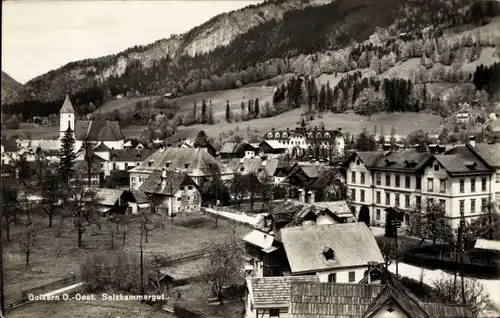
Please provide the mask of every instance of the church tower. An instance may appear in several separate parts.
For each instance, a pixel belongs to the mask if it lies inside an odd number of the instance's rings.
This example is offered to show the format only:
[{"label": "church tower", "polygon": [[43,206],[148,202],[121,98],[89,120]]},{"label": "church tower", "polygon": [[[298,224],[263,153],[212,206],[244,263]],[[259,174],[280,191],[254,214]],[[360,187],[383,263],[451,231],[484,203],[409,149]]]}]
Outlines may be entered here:
[{"label": "church tower", "polygon": [[74,131],[75,127],[75,112],[70,99],[68,95],[66,95],[64,102],[60,110],[60,139],[64,138],[65,133],[68,128]]}]

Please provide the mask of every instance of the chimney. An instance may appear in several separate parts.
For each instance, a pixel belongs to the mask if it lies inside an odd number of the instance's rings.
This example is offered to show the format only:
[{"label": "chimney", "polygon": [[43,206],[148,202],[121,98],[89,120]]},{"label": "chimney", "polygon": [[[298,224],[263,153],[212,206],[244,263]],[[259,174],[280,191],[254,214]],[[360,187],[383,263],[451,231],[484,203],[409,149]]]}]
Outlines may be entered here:
[{"label": "chimney", "polygon": [[305,190],[303,189],[299,189],[299,201],[305,203]]},{"label": "chimney", "polygon": [[475,141],[476,137],[474,136],[469,136],[469,143],[472,148],[475,148]]},{"label": "chimney", "polygon": [[309,202],[310,204],[314,204],[315,202],[315,193],[312,191],[308,191],[307,193],[309,197]]}]

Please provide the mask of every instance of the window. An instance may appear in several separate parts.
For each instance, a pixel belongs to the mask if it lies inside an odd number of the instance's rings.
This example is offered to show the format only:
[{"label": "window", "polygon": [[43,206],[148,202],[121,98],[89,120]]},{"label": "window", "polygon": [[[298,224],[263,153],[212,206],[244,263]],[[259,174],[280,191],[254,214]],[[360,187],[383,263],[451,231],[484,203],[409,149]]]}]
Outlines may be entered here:
[{"label": "window", "polygon": [[351,199],[352,201],[356,201],[356,189],[351,189]]},{"label": "window", "polygon": [[360,178],[360,182],[361,184],[365,184],[365,172],[361,172],[360,175],[361,175]]},{"label": "window", "polygon": [[355,280],[355,271],[350,271],[349,274],[349,282],[354,282]]},{"label": "window", "polygon": [[385,184],[386,186],[390,186],[391,184],[390,174],[387,174],[385,178]]},{"label": "window", "polygon": [[405,195],[405,207],[408,208],[410,207],[410,195]]},{"label": "window", "polygon": [[125,170],[128,170],[128,164],[126,161],[125,166]]},{"label": "window", "polygon": [[360,202],[365,202],[365,190],[360,190]]},{"label": "window", "polygon": [[470,179],[471,185],[471,191],[472,193],[476,191],[476,178],[472,178]]},{"label": "window", "polygon": [[405,188],[410,188],[411,186],[411,178],[410,176],[406,176],[405,179]]},{"label": "window", "polygon": [[181,201],[181,197],[179,197],[178,196],[177,201]]},{"label": "window", "polygon": [[240,172],[243,172],[244,171],[244,167],[240,167]]},{"label": "window", "polygon": [[440,205],[444,210],[446,205],[446,200],[442,199],[440,199],[439,202]]},{"label": "window", "polygon": [[390,205],[390,193],[386,193],[385,205]]},{"label": "window", "polygon": [[487,204],[488,206],[487,198],[482,198],[481,201],[481,212],[483,212],[483,213],[487,211]]},{"label": "window", "polygon": [[181,191],[185,189],[184,188],[183,186],[180,186],[180,189]]},{"label": "window", "polygon": [[117,170],[117,166],[116,163],[113,163],[113,170]]},{"label": "window", "polygon": [[279,317],[279,309],[270,309],[269,312],[269,316],[272,317]]},{"label": "window", "polygon": [[188,185],[188,190],[192,190],[193,188],[194,187],[190,185],[189,187]]},{"label": "window", "polygon": [[416,177],[416,188],[417,190],[421,190],[421,177]]},{"label": "window", "polygon": [[185,169],[189,168],[189,163],[188,163],[184,165]]},{"label": "window", "polygon": [[381,185],[381,173],[376,173],[376,185]]},{"label": "window", "polygon": [[137,161],[136,166],[139,166],[141,164],[138,162]]},{"label": "window", "polygon": [[360,161],[361,160],[357,159],[356,164],[359,165],[360,165]]},{"label": "window", "polygon": [[476,199],[471,199],[470,202],[471,205],[470,210],[471,213],[475,213],[476,211]]},{"label": "window", "polygon": [[416,196],[416,208],[419,209],[421,208],[421,198],[420,196]]},{"label": "window", "polygon": [[446,191],[446,179],[440,179],[440,193],[445,193]]},{"label": "window", "polygon": [[434,171],[439,171],[439,164],[435,164],[434,167]]},{"label": "window", "polygon": [[400,205],[400,194],[396,193],[395,196],[395,206],[399,207]]},{"label": "window", "polygon": [[166,163],[165,165],[167,169],[168,168],[170,167],[170,163]]},{"label": "window", "polygon": [[461,214],[465,212],[465,200],[460,200],[459,203],[460,208],[460,212]]},{"label": "window", "polygon": [[336,283],[336,273],[332,273],[328,275],[328,283]]},{"label": "window", "polygon": [[103,170],[104,167],[104,163],[101,163],[100,166]]},{"label": "window", "polygon": [[149,161],[148,164],[149,167],[151,167],[153,163],[153,161]]},{"label": "window", "polygon": [[433,192],[433,178],[428,178],[427,191],[429,192]]},{"label": "window", "polygon": [[460,179],[459,181],[460,187],[460,193],[464,193],[465,185],[465,181],[464,179]]},{"label": "window", "polygon": [[380,220],[380,217],[381,213],[380,209],[376,209],[376,217],[375,215],[376,220]]},{"label": "window", "polygon": [[481,191],[485,192],[486,190],[487,192],[487,179],[483,177],[482,179],[481,177]]},{"label": "window", "polygon": [[397,175],[395,177],[395,185],[396,187],[400,187],[400,177],[401,176]]},{"label": "window", "polygon": [[382,192],[378,191],[376,193],[376,203],[379,204],[381,203],[381,193]]},{"label": "window", "polygon": [[495,177],[495,181],[496,183],[500,183],[500,173],[496,173]]},{"label": "window", "polygon": [[135,177],[131,177],[131,181],[134,182],[136,181],[136,178]]},{"label": "window", "polygon": [[351,183],[356,183],[356,172],[351,172]]}]

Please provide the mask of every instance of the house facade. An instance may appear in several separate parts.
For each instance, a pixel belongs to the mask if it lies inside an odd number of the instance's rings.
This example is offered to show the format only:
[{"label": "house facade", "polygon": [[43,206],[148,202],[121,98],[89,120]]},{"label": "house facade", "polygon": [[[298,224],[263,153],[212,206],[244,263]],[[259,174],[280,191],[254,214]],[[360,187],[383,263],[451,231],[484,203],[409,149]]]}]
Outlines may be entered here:
[{"label": "house facade", "polygon": [[201,194],[197,184],[186,173],[164,170],[161,172],[154,172],[148,176],[146,180],[141,185],[138,190],[144,192],[150,199],[156,210],[160,210],[169,215],[181,212],[193,212],[200,211],[201,205]]},{"label": "house facade", "polygon": [[348,160],[347,185],[347,192],[353,212],[357,215],[362,206],[369,208],[371,224],[384,225],[386,220],[386,209],[394,207],[403,212],[402,226],[409,226],[412,213],[422,210],[427,201],[433,201],[443,205],[447,219],[455,229],[458,225],[461,211],[469,223],[484,213],[493,192],[491,185],[494,177],[494,170],[481,157],[474,153],[474,145],[470,143],[464,146],[455,147],[443,154],[435,155],[412,150],[392,152],[357,152],[352,154]]},{"label": "house facade", "polygon": [[1,160],[2,165],[7,165],[16,160],[19,158],[18,152],[19,150],[16,141],[11,139],[6,139],[2,138],[1,141]]}]

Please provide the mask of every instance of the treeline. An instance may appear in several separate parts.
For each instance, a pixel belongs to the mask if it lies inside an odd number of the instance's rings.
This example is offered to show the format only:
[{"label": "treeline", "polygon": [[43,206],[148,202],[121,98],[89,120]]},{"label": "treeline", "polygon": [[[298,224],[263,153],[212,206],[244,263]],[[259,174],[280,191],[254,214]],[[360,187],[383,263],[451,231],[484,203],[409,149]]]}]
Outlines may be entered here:
[{"label": "treeline", "polygon": [[473,76],[473,82],[477,90],[485,90],[491,97],[495,94],[500,92],[500,63],[497,62],[489,66],[485,66],[482,64],[477,67],[475,72]]}]

